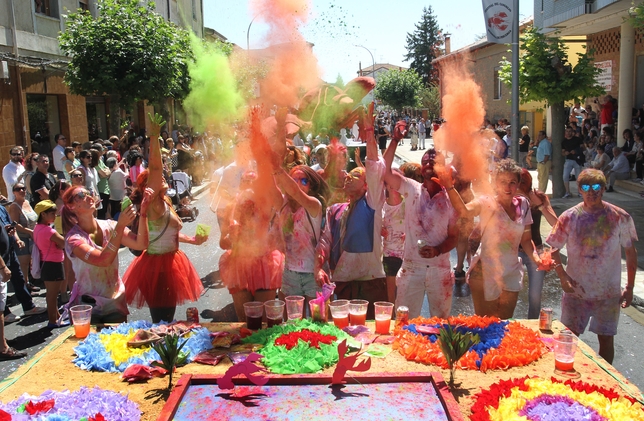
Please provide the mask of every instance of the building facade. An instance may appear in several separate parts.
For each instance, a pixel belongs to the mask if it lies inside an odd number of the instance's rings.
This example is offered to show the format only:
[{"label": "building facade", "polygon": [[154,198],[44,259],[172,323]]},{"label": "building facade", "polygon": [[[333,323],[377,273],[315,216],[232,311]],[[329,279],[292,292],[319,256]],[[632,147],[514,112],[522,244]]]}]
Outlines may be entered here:
[{"label": "building facade", "polygon": [[[63,15],[78,10],[88,10],[92,15],[97,16],[97,0],[0,0],[0,162],[6,163],[9,159],[9,150],[17,144],[30,151],[32,145],[42,151],[49,151],[54,145],[53,137],[58,133],[62,133],[71,141],[85,142],[99,137],[104,138],[117,133],[110,133],[107,124],[109,105],[105,97],[85,97],[71,94],[63,82],[67,59],[60,50],[57,38],[60,32],[65,30],[65,19]],[[156,11],[170,21],[183,26],[187,26],[200,38],[204,36],[202,0],[168,0],[156,2]],[[141,103],[131,117],[134,123],[144,122],[145,108]]]},{"label": "building facade", "polygon": [[[618,100],[617,140],[620,145],[623,141],[621,134],[625,128],[631,128],[631,114],[633,108],[642,108],[644,104],[644,34],[642,30],[636,30],[628,20],[630,11],[634,4],[631,0],[535,0],[534,5],[535,26],[541,29],[543,33],[566,37],[571,36],[582,36],[586,38],[588,48],[594,51],[594,59],[595,65],[602,68],[603,72],[598,81],[610,95]],[[586,103],[593,104],[595,98],[589,98]]]}]

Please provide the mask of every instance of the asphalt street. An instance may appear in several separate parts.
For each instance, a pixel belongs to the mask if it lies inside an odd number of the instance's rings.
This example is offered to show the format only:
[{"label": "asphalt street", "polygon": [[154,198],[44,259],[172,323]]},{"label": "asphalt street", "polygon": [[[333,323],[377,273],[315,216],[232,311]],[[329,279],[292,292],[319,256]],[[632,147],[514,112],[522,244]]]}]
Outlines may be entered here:
[{"label": "asphalt street", "polygon": [[[184,319],[187,307],[197,307],[202,321],[235,321],[236,317],[233,309],[231,296],[220,282],[218,271],[218,261],[223,251],[218,247],[219,233],[215,215],[209,210],[210,198],[207,191],[198,196],[195,204],[201,213],[196,222],[185,224],[183,229],[186,234],[193,235],[198,222],[210,225],[212,229],[210,239],[201,246],[181,245],[181,249],[187,254],[201,277],[205,287],[204,293],[196,303],[189,303],[178,308],[176,318]],[[628,313],[623,312],[620,321],[618,334],[615,339],[616,347],[614,366],[627,378],[644,391],[644,373],[641,360],[635,356],[641,354],[641,344],[644,337],[644,327],[634,319],[643,317],[635,309]],[[42,349],[65,329],[47,330],[47,319],[45,314],[37,316],[31,316],[7,325],[5,331],[9,344],[17,349],[27,351],[30,358]],[[555,319],[559,317],[561,292],[558,279],[550,273],[546,278],[543,293],[543,307],[553,307]],[[461,298],[453,297],[452,314],[473,314],[473,307],[470,297]],[[6,379],[21,364],[26,363],[27,359],[0,362],[0,380]],[[527,280],[515,310],[515,317],[519,319],[527,317]],[[152,320],[146,307],[139,309],[131,307],[129,320]],[[123,274],[134,256],[126,249],[119,252],[120,273]],[[580,337],[597,351],[596,335],[587,332]],[[45,306],[45,295],[43,290],[34,296],[37,305]],[[21,306],[10,307],[15,314],[22,315]],[[430,316],[426,301],[422,311],[423,316]],[[453,250],[451,257],[454,264],[456,256]]]}]

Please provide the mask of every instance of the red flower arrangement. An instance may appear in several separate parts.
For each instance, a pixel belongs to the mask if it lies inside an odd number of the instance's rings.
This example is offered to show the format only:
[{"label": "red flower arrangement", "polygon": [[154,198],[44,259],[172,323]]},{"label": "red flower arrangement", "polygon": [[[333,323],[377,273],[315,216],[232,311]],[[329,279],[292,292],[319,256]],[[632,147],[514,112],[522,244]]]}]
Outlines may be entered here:
[{"label": "red flower arrangement", "polygon": [[[505,369],[529,364],[541,358],[547,351],[539,333],[522,325],[518,322],[509,322],[506,327],[506,331],[497,347],[492,347],[486,350],[482,357],[475,350],[471,350],[460,359],[456,366],[462,369],[479,370],[485,372],[490,369]],[[392,348],[399,351],[407,360],[448,368],[447,362],[440,348],[438,341],[433,342],[426,336],[407,330],[402,326],[396,328],[395,333],[396,338]],[[409,321],[410,324],[435,326],[442,324],[448,324],[455,327],[459,326],[468,329],[484,329],[493,324],[501,322],[499,318],[478,316],[459,316],[443,319],[435,317],[431,318],[416,318]]]},{"label": "red flower arrangement", "polygon": [[40,402],[34,403],[30,400],[25,406],[25,411],[30,415],[34,415],[40,413],[46,412],[53,408],[55,404],[54,398],[49,400],[42,401]]},{"label": "red flower arrangement", "polygon": [[323,334],[306,329],[302,329],[304,330],[287,333],[279,337],[275,341],[275,345],[285,345],[286,349],[290,350],[297,346],[299,340],[309,344],[309,346],[319,349],[320,348],[319,344],[321,343],[329,345],[338,338],[336,336]]}]

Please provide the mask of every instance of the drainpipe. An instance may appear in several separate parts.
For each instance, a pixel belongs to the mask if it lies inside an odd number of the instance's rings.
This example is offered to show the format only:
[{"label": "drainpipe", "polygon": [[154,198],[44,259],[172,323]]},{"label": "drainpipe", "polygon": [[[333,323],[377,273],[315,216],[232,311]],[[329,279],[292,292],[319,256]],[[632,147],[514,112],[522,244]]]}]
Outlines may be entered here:
[{"label": "drainpipe", "polygon": [[[18,114],[19,122],[22,129],[22,133],[21,146],[26,147],[28,152],[31,153],[31,142],[27,142],[26,127],[26,119],[24,113],[25,107],[21,79],[20,67],[18,62],[16,61],[15,69],[16,77],[16,88],[17,92],[19,113]],[[17,32],[15,16],[14,0],[10,0],[9,3],[11,19],[13,50],[14,57],[18,60],[19,54],[19,50],[17,36]]]}]

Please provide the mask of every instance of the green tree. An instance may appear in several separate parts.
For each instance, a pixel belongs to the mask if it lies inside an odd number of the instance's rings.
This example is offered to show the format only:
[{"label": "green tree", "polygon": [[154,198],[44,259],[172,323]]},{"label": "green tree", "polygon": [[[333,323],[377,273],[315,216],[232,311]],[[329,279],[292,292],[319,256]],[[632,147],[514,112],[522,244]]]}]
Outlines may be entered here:
[{"label": "green tree", "polygon": [[[527,29],[521,37],[521,46],[522,54],[519,61],[519,87],[520,99],[522,103],[533,101],[544,101],[551,109],[552,144],[553,148],[552,164],[553,194],[557,198],[565,193],[563,181],[563,157],[561,153],[566,120],[564,109],[564,102],[587,97],[600,95],[605,91],[596,83],[596,77],[601,70],[594,67],[592,59],[592,51],[584,53],[578,53],[578,63],[573,67],[568,60],[567,47],[564,40],[558,37],[547,37],[532,26]],[[510,86],[512,81],[512,67],[509,61],[503,60],[500,76],[502,80]]]},{"label": "green tree", "polygon": [[420,94],[420,98],[421,106],[428,110],[428,117],[432,120],[441,116],[441,99],[440,92],[439,88],[437,84],[430,84],[422,89]]},{"label": "green tree", "polygon": [[[72,93],[80,95],[109,95],[113,106],[120,106],[129,110],[137,100],[147,100],[157,105],[170,96],[180,100],[186,96],[189,90],[188,62],[193,60],[188,32],[167,21],[156,12],[153,1],[141,6],[139,0],[99,0],[97,4],[99,15],[94,19],[87,10],[67,15],[66,30],[59,35],[60,49],[71,58],[64,79]],[[111,111],[113,127],[118,124],[118,113]]]},{"label": "green tree", "polygon": [[416,71],[421,77],[424,84],[432,83],[438,80],[438,75],[437,71],[432,64],[432,61],[441,54],[442,50],[443,42],[442,32],[433,13],[432,7],[429,6],[423,9],[423,13],[421,21],[415,25],[415,32],[407,34],[406,40],[407,44],[406,47],[407,52],[404,57],[404,61],[411,61],[410,68]]},{"label": "green tree", "polygon": [[420,104],[420,95],[423,85],[421,78],[414,70],[391,70],[379,76],[374,93],[375,97],[380,100],[385,104],[396,110],[400,110],[404,107],[418,107]]}]

